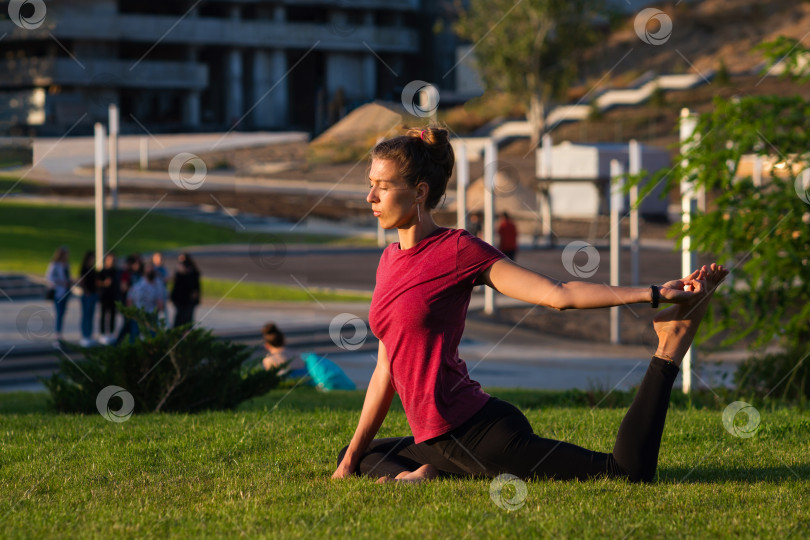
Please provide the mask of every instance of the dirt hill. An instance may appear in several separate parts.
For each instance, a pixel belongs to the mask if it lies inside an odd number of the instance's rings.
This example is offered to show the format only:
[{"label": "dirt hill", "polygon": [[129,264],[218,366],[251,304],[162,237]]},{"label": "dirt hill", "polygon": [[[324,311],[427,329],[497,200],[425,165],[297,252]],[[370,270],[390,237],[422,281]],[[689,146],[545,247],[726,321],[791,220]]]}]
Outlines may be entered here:
[{"label": "dirt hill", "polygon": [[[611,73],[610,79],[628,81],[650,69],[658,73],[703,72],[719,68],[721,60],[731,73],[750,73],[761,65],[764,59],[762,52],[752,52],[755,46],[765,40],[770,40],[782,35],[810,43],[807,39],[810,28],[810,3],[793,0],[754,1],[750,0],[705,0],[696,2],[666,2],[655,6],[667,14],[672,23],[672,36],[662,45],[649,45],[640,40],[634,29],[635,16],[629,17],[623,26],[612,34],[591,53],[593,61],[588,72],[594,77],[601,78],[606,73]],[[654,22],[648,29],[655,32]]]}]

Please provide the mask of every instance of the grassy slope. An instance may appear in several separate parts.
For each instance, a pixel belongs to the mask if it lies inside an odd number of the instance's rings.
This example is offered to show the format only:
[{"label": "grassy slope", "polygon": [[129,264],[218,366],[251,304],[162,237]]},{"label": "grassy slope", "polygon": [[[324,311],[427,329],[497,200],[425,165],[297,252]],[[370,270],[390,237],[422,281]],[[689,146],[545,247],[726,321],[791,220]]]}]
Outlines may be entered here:
[{"label": "grassy slope", "polygon": [[298,287],[292,287],[262,283],[243,282],[239,283],[233,281],[202,278],[202,284],[203,296],[212,299],[219,299],[227,297],[228,299],[251,300],[296,301],[311,302],[313,298],[319,301],[370,301],[371,295],[335,293],[310,289],[306,290]]},{"label": "grassy slope", "polygon": [[[321,394],[307,388],[293,391],[276,390],[236,411],[188,415],[136,415],[123,424],[113,424],[96,415],[84,417],[44,412],[43,398],[24,394],[0,396],[3,428],[0,479],[3,490],[0,523],[7,537],[140,537],[144,536],[201,537],[414,537],[492,538],[541,536],[596,537],[718,537],[801,537],[809,534],[808,493],[810,486],[810,414],[788,409],[762,410],[762,427],[753,439],[734,438],[723,429],[721,411],[674,407],[668,418],[659,465],[660,480],[652,485],[631,485],[623,481],[529,482],[524,506],[511,513],[492,503],[489,479],[446,479],[418,486],[376,485],[367,479],[330,482],[337,450],[350,439],[362,402],[362,392]],[[509,398],[521,403],[537,432],[608,452],[624,410],[568,406],[525,409],[538,393],[509,391]],[[379,436],[405,435],[409,432],[401,408],[395,404]]]},{"label": "grassy slope", "polygon": [[[68,207],[37,205],[4,201],[0,206],[2,217],[0,224],[0,244],[3,254],[0,260],[0,269],[43,273],[56,247],[63,244],[70,248],[72,265],[78,266],[79,259],[85,250],[94,248],[94,210],[89,207]],[[136,252],[145,253],[183,248],[187,246],[235,243],[266,242],[277,240],[277,235],[241,233],[228,228],[190,221],[143,210],[124,209],[108,212],[107,243],[119,255]],[[293,242],[324,241],[322,237],[313,238],[307,235],[290,235],[283,240]]]}]

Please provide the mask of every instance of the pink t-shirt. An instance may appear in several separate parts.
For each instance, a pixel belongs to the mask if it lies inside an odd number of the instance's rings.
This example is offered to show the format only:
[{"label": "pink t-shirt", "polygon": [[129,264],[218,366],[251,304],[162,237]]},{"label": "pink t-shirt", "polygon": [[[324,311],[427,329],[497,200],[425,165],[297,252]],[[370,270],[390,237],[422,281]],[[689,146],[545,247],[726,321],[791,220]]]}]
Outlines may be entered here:
[{"label": "pink t-shirt", "polygon": [[458,357],[458,346],[464,330],[466,315],[475,281],[479,274],[504,256],[500,251],[463,230],[439,228],[410,249],[401,250],[398,243],[390,244],[383,253],[377,270],[376,283],[369,314],[371,330],[385,345],[389,358],[392,383],[401,400],[416,443],[439,436],[461,425],[483,407],[489,397],[476,382],[470,379],[465,362]]}]

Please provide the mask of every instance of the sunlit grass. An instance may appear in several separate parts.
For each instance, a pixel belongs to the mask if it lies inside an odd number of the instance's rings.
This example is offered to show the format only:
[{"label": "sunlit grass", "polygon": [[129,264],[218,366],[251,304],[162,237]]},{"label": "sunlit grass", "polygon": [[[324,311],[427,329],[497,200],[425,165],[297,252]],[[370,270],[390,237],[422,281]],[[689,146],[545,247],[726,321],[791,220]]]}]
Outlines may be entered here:
[{"label": "sunlit grass", "polygon": [[[753,438],[736,438],[723,429],[721,409],[673,406],[669,413],[660,456],[658,481],[646,486],[615,480],[576,482],[531,481],[515,511],[506,511],[490,496],[490,479],[444,479],[421,485],[378,485],[363,477],[331,482],[338,450],[350,440],[363,401],[363,392],[323,393],[300,387],[293,391],[279,389],[243,405],[238,411],[191,415],[159,414],[135,415],[121,425],[106,421],[99,415],[81,416],[47,413],[45,397],[28,394],[0,395],[2,504],[0,520],[4,538],[144,536],[187,538],[214,537],[490,538],[565,537],[571,538],[724,537],[802,538],[809,534],[810,418],[806,411],[763,407],[761,428]],[[537,433],[609,452],[625,409],[553,404],[553,393],[524,391],[494,392],[522,406]],[[378,435],[408,435],[410,430],[397,401]],[[530,404],[547,403],[540,409]]]}]

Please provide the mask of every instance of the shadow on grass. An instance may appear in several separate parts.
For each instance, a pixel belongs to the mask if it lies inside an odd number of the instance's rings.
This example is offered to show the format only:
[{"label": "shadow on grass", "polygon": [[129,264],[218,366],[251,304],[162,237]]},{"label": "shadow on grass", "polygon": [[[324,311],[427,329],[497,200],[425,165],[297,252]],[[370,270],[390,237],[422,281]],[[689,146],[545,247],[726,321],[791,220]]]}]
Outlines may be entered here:
[{"label": "shadow on grass", "polygon": [[[310,411],[322,409],[361,411],[365,395],[365,390],[355,391],[333,391],[325,392],[309,386],[300,385],[295,387],[290,386],[277,388],[260,397],[254,398],[243,403],[237,409],[241,411],[250,411],[279,408],[287,410]],[[392,408],[397,407],[402,408],[399,399],[395,398]]]},{"label": "shadow on grass", "polygon": [[763,482],[776,483],[795,480],[806,481],[810,478],[810,463],[791,466],[756,467],[746,468],[737,466],[731,467],[704,467],[698,466],[693,469],[681,467],[659,467],[659,482],[668,482],[680,484],[707,484],[727,482],[734,482],[757,483]]}]

